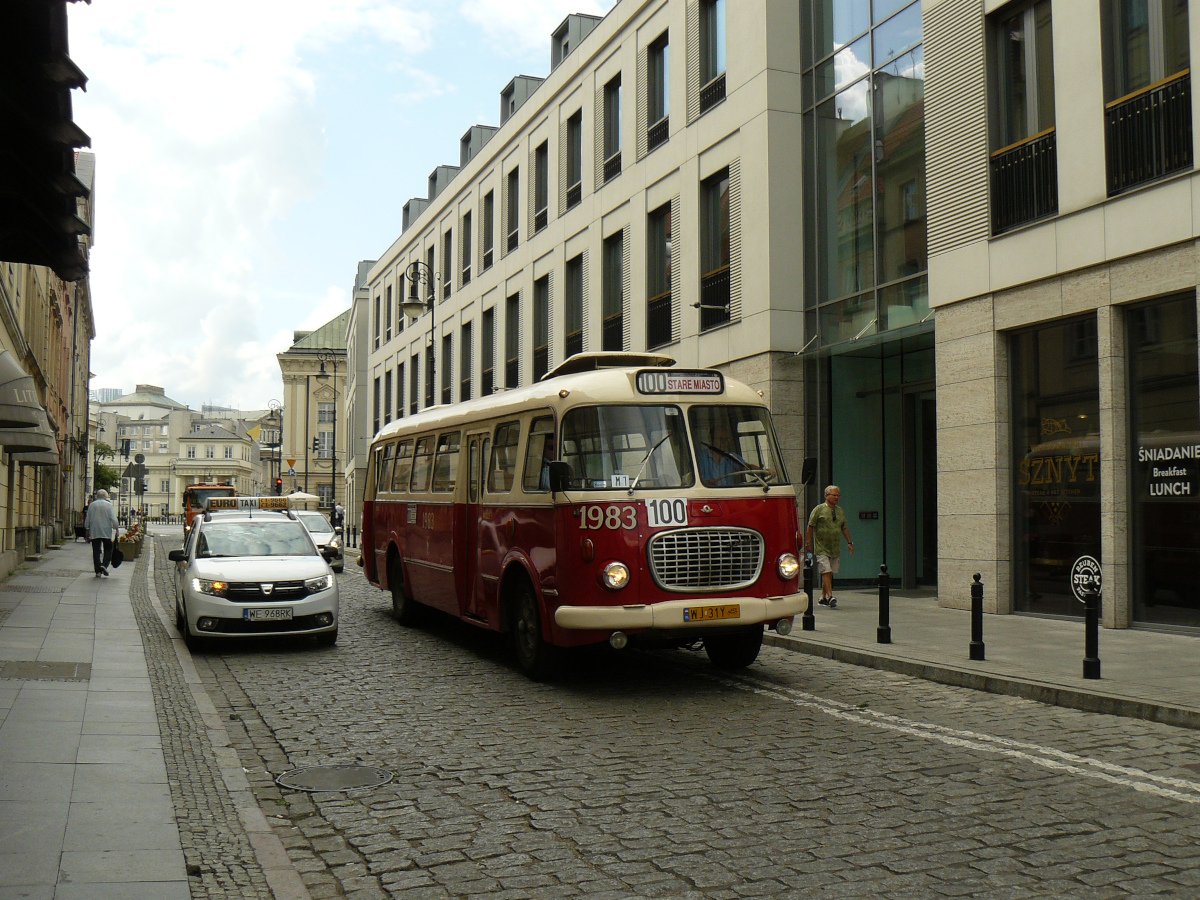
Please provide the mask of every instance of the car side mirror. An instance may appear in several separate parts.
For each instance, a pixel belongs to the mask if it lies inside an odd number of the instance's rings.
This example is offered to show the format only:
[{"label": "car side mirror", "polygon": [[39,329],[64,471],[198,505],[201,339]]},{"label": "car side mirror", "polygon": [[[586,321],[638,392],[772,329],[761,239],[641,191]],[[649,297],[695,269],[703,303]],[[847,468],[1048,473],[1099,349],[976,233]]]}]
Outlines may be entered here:
[{"label": "car side mirror", "polygon": [[186,550],[180,549],[176,549],[169,551],[168,556],[169,560],[173,562],[186,562]]},{"label": "car side mirror", "polygon": [[817,459],[814,457],[807,457],[803,460],[801,476],[801,483],[805,485],[811,485],[815,479],[817,467]]},{"label": "car side mirror", "polygon": [[345,531],[344,530],[343,526],[339,525],[334,528],[336,533],[341,534]]},{"label": "car side mirror", "polygon": [[573,473],[570,464],[563,461],[550,461],[548,471],[549,486],[552,493],[565,492],[569,486]]}]

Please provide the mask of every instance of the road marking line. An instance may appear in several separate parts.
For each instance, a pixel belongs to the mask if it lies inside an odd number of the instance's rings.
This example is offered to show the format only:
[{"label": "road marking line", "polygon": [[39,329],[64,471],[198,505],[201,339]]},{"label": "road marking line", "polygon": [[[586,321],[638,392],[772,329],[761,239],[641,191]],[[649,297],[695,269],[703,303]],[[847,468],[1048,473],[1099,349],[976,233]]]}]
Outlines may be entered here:
[{"label": "road marking line", "polygon": [[950,746],[981,751],[1023,760],[1050,770],[1077,775],[1131,788],[1138,791],[1191,804],[1200,804],[1200,783],[1174,777],[1158,775],[1135,768],[1119,765],[1040,745],[928,723],[917,722],[892,714],[859,708],[792,688],[775,685],[768,686],[730,676],[709,676],[733,687],[811,709],[842,720],[937,742]]}]

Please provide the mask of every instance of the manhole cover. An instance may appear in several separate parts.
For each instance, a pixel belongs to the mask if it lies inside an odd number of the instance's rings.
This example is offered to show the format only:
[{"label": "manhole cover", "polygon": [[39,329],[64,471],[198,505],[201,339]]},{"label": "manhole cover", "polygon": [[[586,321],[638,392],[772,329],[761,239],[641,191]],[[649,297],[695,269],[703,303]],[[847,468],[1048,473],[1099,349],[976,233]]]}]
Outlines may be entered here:
[{"label": "manhole cover", "polygon": [[279,785],[296,790],[313,792],[326,791],[339,791],[375,787],[389,783],[393,777],[392,773],[382,769],[358,765],[334,765],[309,767],[290,771],[283,774],[275,780]]}]

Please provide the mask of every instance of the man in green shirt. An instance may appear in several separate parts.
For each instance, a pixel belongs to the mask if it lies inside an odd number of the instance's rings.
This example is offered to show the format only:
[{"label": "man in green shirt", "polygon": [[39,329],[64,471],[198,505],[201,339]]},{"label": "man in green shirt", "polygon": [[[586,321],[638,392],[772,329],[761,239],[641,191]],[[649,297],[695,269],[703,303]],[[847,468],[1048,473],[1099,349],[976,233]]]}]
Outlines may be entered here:
[{"label": "man in green shirt", "polygon": [[811,513],[807,531],[807,545],[812,548],[817,566],[822,578],[822,596],[818,605],[836,609],[837,602],[832,593],[832,576],[839,571],[842,536],[846,539],[851,554],[854,554],[854,544],[849,533],[845,512],[839,507],[840,487],[831,484],[824,490],[825,503],[817,506]]}]

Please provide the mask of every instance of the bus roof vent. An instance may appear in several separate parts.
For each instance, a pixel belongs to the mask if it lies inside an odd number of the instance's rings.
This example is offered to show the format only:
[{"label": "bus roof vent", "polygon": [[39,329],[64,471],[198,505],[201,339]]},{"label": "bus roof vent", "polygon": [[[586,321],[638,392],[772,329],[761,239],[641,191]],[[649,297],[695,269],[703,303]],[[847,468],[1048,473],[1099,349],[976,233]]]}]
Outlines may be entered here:
[{"label": "bus roof vent", "polygon": [[545,381],[557,377],[608,368],[645,367],[670,367],[676,365],[676,360],[672,357],[657,354],[614,351],[599,351],[573,355],[545,374],[540,380]]}]

